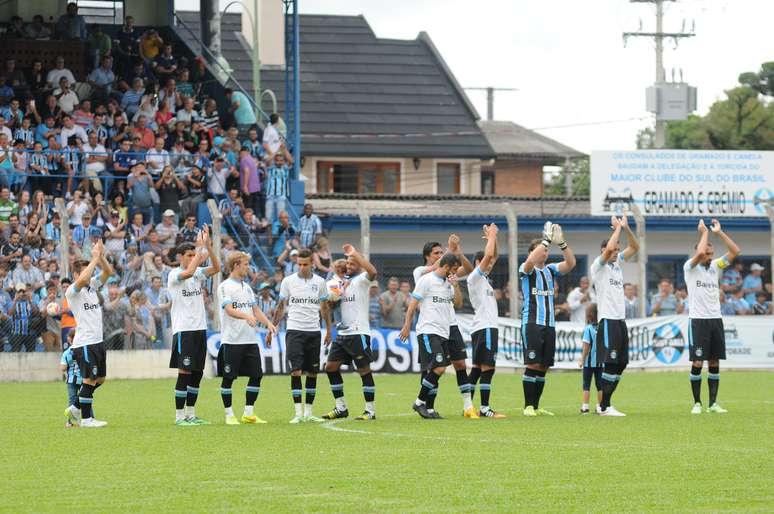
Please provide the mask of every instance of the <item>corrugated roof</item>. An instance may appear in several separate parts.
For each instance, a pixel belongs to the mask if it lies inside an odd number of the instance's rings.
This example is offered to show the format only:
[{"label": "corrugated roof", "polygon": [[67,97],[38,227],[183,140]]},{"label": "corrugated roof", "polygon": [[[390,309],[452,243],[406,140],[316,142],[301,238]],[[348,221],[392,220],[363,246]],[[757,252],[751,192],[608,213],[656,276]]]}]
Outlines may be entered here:
[{"label": "corrugated roof", "polygon": [[[427,35],[422,32],[414,41],[377,38],[363,16],[300,15],[301,102],[302,150],[305,155],[320,156],[492,158],[494,153],[477,124],[478,115]],[[251,51],[242,40],[240,14],[230,13],[222,17],[222,51],[234,71],[235,77],[248,92],[252,88]],[[263,68],[261,72],[262,88],[272,90],[277,94],[280,112],[284,112],[284,70]],[[195,31],[199,31],[199,12],[178,12],[179,16]],[[179,36],[186,38],[185,30]]]},{"label": "corrugated roof", "polygon": [[572,158],[586,156],[583,153],[546,136],[509,121],[479,121],[478,123],[490,145],[499,158],[540,157],[568,157]]}]

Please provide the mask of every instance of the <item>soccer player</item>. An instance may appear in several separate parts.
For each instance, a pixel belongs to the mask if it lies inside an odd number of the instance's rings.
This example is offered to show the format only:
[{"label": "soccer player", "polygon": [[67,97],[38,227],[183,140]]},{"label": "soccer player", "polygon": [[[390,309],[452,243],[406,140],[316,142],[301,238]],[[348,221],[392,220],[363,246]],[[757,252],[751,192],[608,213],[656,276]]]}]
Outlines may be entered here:
[{"label": "soccer player", "polygon": [[[281,283],[279,300],[274,316],[273,322],[276,327],[284,316],[287,307],[286,353],[291,371],[291,390],[296,414],[290,421],[291,425],[309,421],[320,422],[324,420],[311,414],[316,392],[317,374],[320,368],[320,314],[324,318],[326,326],[324,343],[327,347],[330,343],[332,326],[330,311],[327,304],[327,288],[323,278],[313,273],[312,266],[312,252],[308,249],[302,249],[297,256],[299,271],[284,278]],[[305,394],[305,403],[302,410],[302,373],[306,373]],[[271,333],[266,334],[267,345],[271,340]]]},{"label": "soccer player", "polygon": [[450,328],[454,320],[451,315],[450,305],[460,307],[462,303],[462,296],[457,279],[457,271],[460,266],[460,258],[452,253],[445,253],[433,266],[433,270],[421,276],[417,282],[406,315],[405,323],[398,336],[403,342],[408,339],[415,310],[420,309],[419,318],[416,329],[419,346],[419,357],[423,375],[420,391],[413,408],[423,419],[443,419],[433,408],[438,389],[438,383],[446,368],[450,363]]},{"label": "soccer player", "polygon": [[[604,371],[602,375],[602,387],[603,395],[599,414],[605,416],[626,416],[611,405],[611,398],[628,363],[629,343],[628,331],[625,320],[625,309],[624,282],[621,266],[623,262],[632,258],[640,248],[636,235],[630,229],[626,215],[619,218],[612,215],[611,222],[613,232],[610,238],[602,242],[600,255],[596,257],[591,266],[592,281],[597,293],[598,317],[597,345],[605,347]],[[621,252],[619,242],[622,231],[626,231],[628,246]]]},{"label": "soccer player", "polygon": [[366,410],[355,420],[372,420],[376,418],[374,401],[375,393],[375,382],[369,365],[373,360],[370,347],[369,294],[370,285],[377,272],[375,267],[350,244],[344,244],[343,249],[346,258],[347,274],[349,279],[344,282],[340,298],[341,310],[341,322],[336,341],[332,343],[325,368],[331,387],[335,402],[334,410],[323,416],[323,419],[335,419],[348,417],[348,411],[344,396],[342,375],[340,369],[342,362],[353,362],[361,378]]},{"label": "soccer player", "polygon": [[[181,426],[210,424],[196,416],[195,409],[207,354],[207,317],[204,303],[203,290],[206,280],[220,271],[220,264],[217,254],[213,249],[206,225],[196,236],[195,243],[183,242],[175,250],[179,266],[170,272],[168,278],[168,288],[171,298],[171,320],[173,335],[173,341],[169,367],[179,369],[174,393],[175,397],[175,424]],[[209,257],[210,263],[209,267],[202,267]]]},{"label": "soccer player", "polygon": [[688,287],[689,319],[688,339],[689,343],[689,357],[692,362],[690,378],[694,401],[693,414],[702,413],[701,392],[701,378],[703,361],[708,361],[708,371],[709,405],[707,412],[724,413],[728,411],[716,403],[719,384],[719,361],[726,359],[724,326],[721,315],[719,295],[719,282],[723,271],[741,253],[740,249],[728,235],[724,233],[718,220],[712,218],[711,231],[720,237],[728,249],[727,253],[719,258],[714,259],[714,246],[709,240],[709,231],[703,220],[699,220],[698,229],[701,239],[696,246],[694,254],[684,265],[685,281]]},{"label": "soccer player", "polygon": [[597,344],[597,307],[596,303],[590,303],[586,308],[586,324],[582,336],[582,341],[583,347],[579,365],[582,369],[582,389],[583,399],[580,414],[589,414],[589,408],[591,380],[594,379],[595,387],[597,391],[597,401],[596,412],[599,413],[601,409],[600,405],[602,400],[602,378],[604,355],[604,350],[601,346]]},{"label": "soccer player", "polygon": [[[78,405],[68,407],[65,414],[72,425],[80,424],[82,428],[95,428],[104,427],[108,423],[93,418],[92,408],[94,391],[104,383],[106,375],[106,351],[103,339],[103,314],[98,295],[98,291],[115,272],[105,257],[103,244],[100,239],[92,248],[92,261],[77,260],[72,264],[73,283],[66,289],[65,295],[76,322],[77,330],[71,346],[73,357],[81,371],[82,383],[78,397]],[[101,272],[99,277],[93,277],[95,270],[99,266]]]},{"label": "soccer player", "polygon": [[[554,363],[556,339],[554,309],[555,277],[569,273],[575,267],[576,261],[574,254],[564,239],[561,226],[550,222],[545,223],[542,239],[534,239],[529,246],[529,254],[525,262],[521,264],[518,271],[524,300],[522,311],[521,330],[526,368],[522,379],[525,401],[524,416],[553,415],[551,411],[538,407],[544,389],[546,373]],[[546,264],[549,253],[548,249],[553,241],[561,249],[564,257],[563,262]]]},{"label": "soccer player", "polygon": [[[447,344],[449,357],[456,373],[457,382],[463,401],[463,414],[465,418],[478,419],[479,415],[472,403],[472,389],[467,372],[466,360],[467,356],[465,344],[458,326],[455,311],[455,304],[458,308],[462,306],[450,302],[447,306],[449,313],[450,324]],[[423,248],[423,257],[426,265],[414,268],[413,275],[415,287],[420,277],[437,269],[439,260],[445,254],[439,242],[427,242]],[[459,236],[451,234],[448,240],[448,252],[456,255],[460,263],[456,273],[458,278],[473,273],[473,267],[462,251]],[[422,381],[426,377],[422,372]]]},{"label": "soccer player", "polygon": [[493,223],[483,227],[484,234],[487,241],[484,251],[479,251],[475,257],[475,270],[467,276],[468,291],[471,303],[474,309],[474,316],[471,336],[473,344],[472,369],[469,377],[471,388],[471,398],[475,391],[476,384],[480,378],[481,407],[478,416],[497,419],[506,417],[489,407],[492,379],[495,372],[496,357],[498,350],[498,311],[493,289],[487,278],[497,259],[497,239],[498,227]]},{"label": "soccer player", "polygon": [[[254,405],[260,392],[260,386],[263,373],[256,326],[258,322],[266,325],[269,332],[276,334],[276,328],[258,307],[252,288],[245,281],[249,274],[250,258],[246,253],[237,251],[230,254],[226,262],[226,269],[229,273],[229,278],[220,284],[218,291],[218,300],[220,304],[221,336],[221,344],[218,355],[218,374],[222,376],[221,395],[225,410],[225,421],[227,425],[239,425],[240,421],[234,416],[232,405],[232,384],[239,375],[249,377],[246,389],[246,402],[241,422],[249,424],[267,423],[254,414]],[[268,346],[272,342],[268,338]]]}]

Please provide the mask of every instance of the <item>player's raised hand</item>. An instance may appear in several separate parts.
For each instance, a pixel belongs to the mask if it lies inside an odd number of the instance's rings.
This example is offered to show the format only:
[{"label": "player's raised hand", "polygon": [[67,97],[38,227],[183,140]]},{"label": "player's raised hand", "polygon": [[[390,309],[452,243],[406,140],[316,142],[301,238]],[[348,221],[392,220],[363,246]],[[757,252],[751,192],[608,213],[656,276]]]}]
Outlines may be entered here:
[{"label": "player's raised hand", "polygon": [[102,240],[100,239],[92,248],[92,257],[94,258],[98,258],[102,257],[104,250],[104,246]]},{"label": "player's raised hand", "polygon": [[697,227],[698,232],[701,233],[707,232],[708,229],[707,228],[705,224],[703,219],[700,219],[698,224]]},{"label": "player's raised hand", "polygon": [[499,231],[499,229],[495,223],[492,223],[488,225],[485,225],[485,229],[484,229],[486,236],[486,238],[492,237],[496,237]]},{"label": "player's raised hand", "polygon": [[347,243],[342,246],[343,251],[345,256],[349,257],[351,255],[356,251],[353,245]]},{"label": "player's raised hand", "polygon": [[558,245],[560,249],[564,250],[568,246],[564,238],[562,229],[559,224],[553,224],[552,229],[552,242]]},{"label": "player's raised hand", "polygon": [[623,228],[627,228],[628,226],[628,218],[626,214],[624,213],[620,219],[620,226]]},{"label": "player's raised hand", "polygon": [[447,279],[452,286],[457,286],[458,284],[458,278],[456,274],[454,273],[447,275]]},{"label": "player's raised hand", "polygon": [[721,230],[721,226],[720,222],[716,219],[712,219],[711,222],[711,231],[714,233],[719,233]]},{"label": "player's raised hand", "polygon": [[553,223],[550,221],[546,221],[543,226],[542,239],[541,243],[545,248],[549,248],[552,241]]},{"label": "player's raised hand", "polygon": [[459,244],[460,240],[459,236],[455,234],[451,234],[449,237],[448,242],[448,250],[452,253],[456,253],[459,249]]},{"label": "player's raised hand", "polygon": [[621,223],[617,216],[613,215],[612,217],[611,215],[611,228],[614,230],[620,227],[621,227]]}]

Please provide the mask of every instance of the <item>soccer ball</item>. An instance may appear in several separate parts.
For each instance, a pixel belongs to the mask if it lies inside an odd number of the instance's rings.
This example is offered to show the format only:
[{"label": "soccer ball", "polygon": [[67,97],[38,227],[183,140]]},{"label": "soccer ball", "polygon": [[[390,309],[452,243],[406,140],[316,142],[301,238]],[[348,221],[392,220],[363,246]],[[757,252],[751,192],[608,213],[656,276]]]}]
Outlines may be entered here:
[{"label": "soccer ball", "polygon": [[52,302],[47,305],[46,310],[48,315],[52,317],[57,316],[60,314],[61,310],[59,305],[55,302]]},{"label": "soccer ball", "polygon": [[337,278],[333,278],[326,283],[328,300],[334,302],[339,301],[341,296],[342,290],[342,286],[341,281]]}]

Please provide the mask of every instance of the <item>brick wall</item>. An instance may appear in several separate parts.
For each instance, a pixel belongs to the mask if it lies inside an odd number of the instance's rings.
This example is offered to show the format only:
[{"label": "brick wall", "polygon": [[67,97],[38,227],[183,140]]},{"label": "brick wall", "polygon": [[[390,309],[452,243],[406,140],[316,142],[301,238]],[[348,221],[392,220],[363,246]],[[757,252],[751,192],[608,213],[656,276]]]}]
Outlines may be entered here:
[{"label": "brick wall", "polygon": [[[495,163],[495,195],[537,197],[543,194],[543,163],[522,163],[510,161],[499,161]],[[489,166],[483,169],[491,169]]]}]

